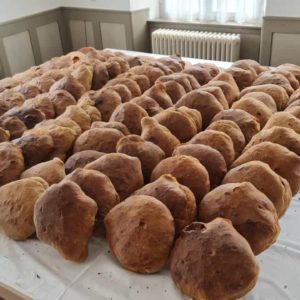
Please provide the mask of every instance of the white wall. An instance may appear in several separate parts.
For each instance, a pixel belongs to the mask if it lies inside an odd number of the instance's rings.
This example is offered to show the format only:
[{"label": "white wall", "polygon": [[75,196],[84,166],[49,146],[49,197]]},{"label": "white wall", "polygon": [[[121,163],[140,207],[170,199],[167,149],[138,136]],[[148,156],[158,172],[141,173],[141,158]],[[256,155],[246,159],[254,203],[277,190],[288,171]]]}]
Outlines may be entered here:
[{"label": "white wall", "polygon": [[88,8],[101,9],[122,10],[127,11],[125,10],[130,10],[130,0],[61,0],[62,4],[61,6],[72,7]]},{"label": "white wall", "polygon": [[157,18],[159,15],[159,0],[130,0],[130,10],[135,10],[139,9],[150,8],[150,18]]},{"label": "white wall", "polygon": [[273,16],[292,17],[300,17],[300,0],[267,0],[266,15],[267,16]]},{"label": "white wall", "polygon": [[52,9],[56,8],[60,6],[61,0],[0,0],[1,7],[0,10],[0,23],[3,22],[33,14]]}]

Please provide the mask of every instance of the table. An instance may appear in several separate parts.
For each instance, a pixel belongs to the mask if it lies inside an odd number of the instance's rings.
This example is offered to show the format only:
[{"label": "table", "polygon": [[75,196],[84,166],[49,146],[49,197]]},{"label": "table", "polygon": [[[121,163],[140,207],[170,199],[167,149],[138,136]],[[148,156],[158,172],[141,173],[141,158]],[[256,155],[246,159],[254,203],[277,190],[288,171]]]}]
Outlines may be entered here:
[{"label": "table", "polygon": [[[111,253],[105,240],[100,238],[93,238],[90,243],[88,259],[82,263],[75,263],[64,260],[53,248],[34,239],[29,239],[23,242],[15,242],[0,234],[0,282],[14,289],[29,299],[44,300],[126,300],[154,300],[180,300],[187,299],[176,288],[171,278],[167,268],[158,274],[150,275],[141,275],[129,272],[121,268]],[[258,256],[261,269],[259,280],[254,290],[246,296],[243,300],[295,300],[300,299],[300,193],[293,200],[288,211],[280,222],[282,230],[277,243],[265,252]],[[126,51],[130,55],[150,55],[145,53]],[[231,63],[216,63],[221,67],[226,68]],[[193,64],[201,60],[186,59]]]}]

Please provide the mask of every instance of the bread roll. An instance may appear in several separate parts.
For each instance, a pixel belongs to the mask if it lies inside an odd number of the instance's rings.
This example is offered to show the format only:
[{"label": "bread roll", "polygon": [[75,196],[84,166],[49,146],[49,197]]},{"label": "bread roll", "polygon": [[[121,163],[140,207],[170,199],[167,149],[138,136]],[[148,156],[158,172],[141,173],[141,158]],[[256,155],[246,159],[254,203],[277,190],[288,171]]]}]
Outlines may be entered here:
[{"label": "bread roll", "polygon": [[141,166],[141,164],[138,158],[129,156],[125,154],[119,153],[110,153],[102,156],[98,159],[86,165],[85,169],[91,170],[95,170],[99,171],[103,173],[110,178],[110,179],[119,195],[121,202],[125,199],[136,190],[143,186],[144,182]]},{"label": "bread roll", "polygon": [[300,119],[300,100],[299,102],[299,106],[294,106],[288,107],[286,110],[285,108],[285,112],[287,112],[291,114],[297,118]]},{"label": "bread roll", "polygon": [[53,103],[55,112],[55,116],[58,116],[64,113],[67,107],[72,105],[76,105],[76,101],[74,97],[68,92],[64,90],[57,90],[53,92],[47,94],[48,99]]},{"label": "bread roll", "polygon": [[277,107],[276,103],[272,97],[266,93],[262,92],[249,92],[239,99],[241,100],[251,98],[249,99],[254,99],[266,105],[271,111],[273,113],[277,112]]},{"label": "bread roll", "polygon": [[231,220],[234,227],[249,243],[254,254],[257,255],[271,246],[275,242],[280,231],[277,214],[274,206],[268,197],[257,189],[249,182],[244,182],[240,183],[230,183],[222,185],[207,194],[202,200],[199,207],[199,219],[203,222],[210,222],[218,217],[222,217]]},{"label": "bread roll", "polygon": [[166,206],[155,198],[148,196],[132,196],[112,209],[108,214],[104,220],[106,232],[106,236],[112,251],[121,265],[125,268],[133,272],[148,274],[159,272],[164,266],[170,252],[174,237],[175,230],[174,225],[174,220],[170,212]]},{"label": "bread roll", "polygon": [[203,67],[199,66],[192,66],[183,70],[182,73],[188,74],[194,76],[200,85],[204,85],[206,84],[213,78],[208,70]]},{"label": "bread roll", "polygon": [[207,92],[215,96],[215,97],[222,106],[225,109],[229,109],[229,106],[226,98],[224,94],[222,89],[220,87],[216,86],[204,86],[206,87],[201,87],[200,90],[203,91]]},{"label": "bread roll", "polygon": [[236,183],[249,182],[254,185],[257,189],[266,195],[273,203],[277,212],[278,218],[282,217],[284,213],[287,209],[290,203],[292,197],[292,193],[288,182],[273,171],[268,164],[260,161],[250,161],[235,168],[230,170],[226,175],[223,180],[223,184],[232,183]]},{"label": "bread roll", "polygon": [[209,129],[209,130],[204,131],[199,133],[192,138],[189,142],[189,144],[203,144],[211,147],[217,150],[221,153],[225,160],[228,167],[231,163],[232,163],[235,157],[235,154],[234,145],[231,138],[226,133],[219,131]]},{"label": "bread roll", "polygon": [[186,92],[183,86],[177,82],[173,80],[172,80],[164,83],[163,84],[165,87],[167,93],[170,97],[172,101],[174,104],[178,102],[179,99],[183,97],[186,93]]},{"label": "bread roll", "polygon": [[260,65],[257,61],[250,59],[241,59],[243,60],[239,60],[233,63],[232,67],[237,67],[248,70],[249,69],[253,68],[256,72],[258,74],[259,74],[267,70],[269,68]]},{"label": "bread roll", "polygon": [[65,259],[75,261],[82,261],[86,259],[88,254],[88,242],[92,234],[95,221],[95,217],[97,212],[97,206],[96,202],[84,194],[78,185],[71,181],[64,180],[60,183],[52,186],[41,196],[35,204],[34,211],[34,222],[38,239],[47,244],[55,248]]},{"label": "bread roll", "polygon": [[91,126],[91,129],[98,128],[103,128],[114,129],[119,131],[125,136],[130,134],[130,133],[127,127],[123,124],[119,122],[110,122],[96,121],[98,122],[93,122]]},{"label": "bread roll", "polygon": [[271,168],[274,171],[279,175],[284,178],[289,182],[292,191],[292,195],[294,195],[299,191],[300,187],[300,157],[286,148],[278,144],[273,143],[269,142],[262,142],[262,143],[255,145],[251,147],[240,156],[230,167],[233,168],[250,161],[257,160],[267,163]]},{"label": "bread roll", "polygon": [[45,114],[45,118],[47,119],[51,119],[55,118],[55,109],[53,104],[48,97],[47,94],[41,94],[36,97],[31,99],[27,99],[23,105],[23,107],[30,108],[38,109],[39,110]]},{"label": "bread roll", "polygon": [[97,235],[101,235],[105,233],[104,223],[104,218],[113,207],[117,205],[120,201],[119,197],[113,185],[108,177],[100,172],[94,170],[90,170],[78,168],[64,179],[72,181],[79,185],[83,192],[97,203],[98,209],[95,222],[94,233]]},{"label": "bread roll", "polygon": [[297,134],[300,134],[300,120],[293,115],[287,112],[279,112],[274,114],[273,114],[267,123],[264,129],[269,129],[275,126],[279,126],[293,129]]},{"label": "bread roll", "polygon": [[196,126],[197,132],[201,131],[202,129],[202,118],[201,114],[198,110],[186,107],[187,106],[183,106],[178,108],[179,111],[186,113],[191,117],[194,122]]},{"label": "bread roll", "polygon": [[179,145],[180,145],[180,141],[164,126],[161,125],[153,118],[146,117],[148,118],[143,118],[141,123],[142,125],[142,132],[141,137],[145,140],[153,143],[160,147],[164,152],[166,156],[167,157],[171,156],[175,148]]},{"label": "bread roll", "polygon": [[128,87],[129,90],[131,91],[132,97],[137,97],[141,95],[141,90],[139,86],[134,80],[127,78],[116,78],[112,80],[111,80],[107,83],[105,87],[110,87],[118,84],[122,84]]},{"label": "bread roll", "polygon": [[148,90],[143,95],[153,98],[159,105],[161,108],[166,109],[172,106],[173,104],[171,97],[168,94],[165,86],[164,85],[164,84],[158,82],[154,85]]},{"label": "bread roll", "polygon": [[116,148],[116,152],[125,154],[136,157],[140,160],[143,174],[145,182],[149,182],[150,177],[152,172],[154,168],[161,160],[165,158],[165,153],[160,147],[155,144],[151,142],[146,141],[139,136],[135,135],[129,135],[122,138],[118,142]]},{"label": "bread roll", "polygon": [[231,139],[233,143],[235,152],[235,157],[239,156],[240,154],[243,150],[245,146],[245,138],[242,131],[236,123],[230,120],[219,120],[210,124],[208,128],[207,129],[223,132],[228,135]]},{"label": "bread roll", "polygon": [[171,254],[170,265],[170,269],[172,277],[177,287],[186,295],[190,298],[199,300],[202,299],[213,300],[238,299],[248,293],[255,285],[257,281],[259,272],[259,265],[248,243],[233,227],[230,221],[224,219],[218,218],[207,224],[201,223],[193,223],[186,227],[179,238],[176,242]]},{"label": "bread roll", "polygon": [[251,67],[248,67],[250,68],[246,70],[241,68],[235,67],[234,66],[227,69],[226,68],[226,72],[232,75],[240,91],[247,87],[252,86],[253,83],[257,77],[257,74],[255,70]]},{"label": "bread roll", "polygon": [[120,131],[116,129],[106,128],[95,128],[86,131],[78,137],[75,142],[73,151],[74,153],[79,152],[86,150],[94,150],[99,152],[110,153],[116,152],[116,146],[118,142],[124,135]]},{"label": "bread roll", "polygon": [[120,95],[122,103],[130,101],[133,97],[131,92],[129,88],[126,85],[122,84],[117,84],[109,88],[115,91]]},{"label": "bread roll", "polygon": [[151,176],[151,182],[155,181],[161,176],[165,174],[170,174],[176,178],[179,183],[188,187],[194,194],[197,201],[199,202],[210,189],[209,176],[208,172],[202,164],[195,158],[190,156],[183,155],[179,155],[173,157],[167,158],[161,161],[154,169]]},{"label": "bread roll", "polygon": [[13,240],[22,241],[30,237],[35,231],[33,219],[34,204],[45,191],[48,187],[48,185],[43,179],[36,177],[18,180],[5,185],[0,188],[0,227],[5,234],[6,235]]},{"label": "bread roll", "polygon": [[114,111],[111,116],[109,120],[111,122],[119,122],[125,125],[129,130],[132,134],[136,134],[140,135],[142,130],[141,121],[144,117],[148,116],[147,112],[139,106],[131,102],[127,102],[118,106]]},{"label": "bread roll", "polygon": [[9,131],[11,138],[14,139],[19,138],[27,129],[26,125],[17,117],[16,116],[10,117],[5,116],[1,116],[0,119],[0,124],[1,128],[5,129],[5,130]]},{"label": "bread roll", "polygon": [[150,117],[151,117],[157,114],[163,110],[155,100],[145,95],[144,95],[132,99],[129,101],[137,105],[138,105],[146,111]]},{"label": "bread roll", "polygon": [[0,143],[4,142],[9,141],[11,136],[9,131],[2,128],[0,128]]},{"label": "bread roll", "polygon": [[260,125],[256,119],[255,117],[243,110],[237,109],[228,109],[230,110],[225,110],[221,112],[214,117],[212,121],[212,123],[219,120],[230,120],[236,123],[240,128],[244,135],[247,144],[249,142],[254,135],[258,133],[260,129]]}]

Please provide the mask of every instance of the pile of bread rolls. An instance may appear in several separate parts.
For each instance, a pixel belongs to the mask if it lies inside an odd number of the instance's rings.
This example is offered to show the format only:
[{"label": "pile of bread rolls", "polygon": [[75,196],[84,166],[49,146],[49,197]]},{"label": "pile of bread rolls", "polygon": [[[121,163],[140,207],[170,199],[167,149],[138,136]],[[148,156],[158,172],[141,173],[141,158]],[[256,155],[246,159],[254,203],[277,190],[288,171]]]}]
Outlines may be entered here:
[{"label": "pile of bread rolls", "polygon": [[292,196],[299,192],[300,185],[300,67],[289,64],[270,69],[250,60],[237,61],[228,69],[222,70],[212,63],[188,64],[178,56],[155,59],[151,57],[131,57],[119,52],[101,51],[91,48],[83,48],[0,81],[0,228],[9,238],[19,241],[35,237],[54,248],[66,259],[78,262],[87,259],[89,241],[93,235],[105,237],[114,255],[121,266],[133,272],[151,274],[169,266],[173,281],[185,295],[197,300],[236,299],[243,296],[255,286],[259,272],[259,266],[255,256],[268,249],[276,240],[280,232],[279,220],[288,209]]}]

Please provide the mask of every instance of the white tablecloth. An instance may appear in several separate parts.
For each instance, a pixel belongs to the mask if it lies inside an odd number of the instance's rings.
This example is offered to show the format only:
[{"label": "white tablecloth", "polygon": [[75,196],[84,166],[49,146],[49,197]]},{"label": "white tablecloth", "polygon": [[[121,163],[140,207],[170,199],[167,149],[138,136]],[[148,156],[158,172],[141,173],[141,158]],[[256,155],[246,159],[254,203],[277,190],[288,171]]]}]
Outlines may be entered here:
[{"label": "white tablecloth", "polygon": [[[15,242],[0,234],[0,281],[30,296],[34,299],[53,300],[63,299],[68,300],[111,300],[154,300],[175,300],[186,299],[176,288],[167,269],[158,274],[150,275],[140,275],[129,272],[120,267],[110,252],[106,242],[101,239],[93,239],[90,244],[90,252],[88,260],[83,263],[75,263],[64,260],[54,249],[34,239],[30,239],[24,242]],[[278,242],[258,257],[261,269],[258,282],[254,290],[243,299],[248,300],[295,300],[300,299],[300,195],[295,197],[287,213],[280,222],[282,230]]]}]

